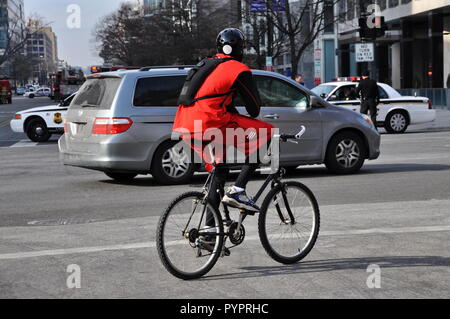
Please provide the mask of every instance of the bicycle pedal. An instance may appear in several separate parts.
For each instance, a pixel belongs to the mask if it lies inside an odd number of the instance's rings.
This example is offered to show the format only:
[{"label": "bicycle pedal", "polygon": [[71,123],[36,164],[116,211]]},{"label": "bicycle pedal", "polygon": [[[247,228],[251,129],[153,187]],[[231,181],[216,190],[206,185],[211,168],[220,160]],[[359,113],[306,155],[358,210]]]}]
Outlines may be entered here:
[{"label": "bicycle pedal", "polygon": [[221,257],[224,258],[222,257],[227,257],[231,255],[231,252],[228,248],[224,247],[222,251]]},{"label": "bicycle pedal", "polygon": [[242,209],[241,208],[240,213],[243,214],[251,216],[255,216],[256,213],[260,213],[259,212],[253,211],[249,211]]}]

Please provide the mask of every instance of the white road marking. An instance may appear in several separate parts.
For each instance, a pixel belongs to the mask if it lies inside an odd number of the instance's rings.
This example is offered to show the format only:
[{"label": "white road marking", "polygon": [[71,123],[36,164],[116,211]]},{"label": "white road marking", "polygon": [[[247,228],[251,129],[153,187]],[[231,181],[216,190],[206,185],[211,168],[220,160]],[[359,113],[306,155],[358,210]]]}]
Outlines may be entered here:
[{"label": "white road marking", "polygon": [[5,120],[7,121],[0,122],[0,128],[9,126],[10,124],[10,120]]},{"label": "white road marking", "polygon": [[[86,247],[63,249],[37,251],[0,254],[0,260],[9,260],[30,258],[79,254],[83,254],[99,252],[111,251],[132,250],[148,248],[156,248],[156,242],[141,242],[143,243],[123,244],[104,246]],[[390,228],[379,228],[355,230],[333,231],[324,231],[319,234],[319,237],[328,236],[368,235],[379,234],[395,234],[416,233],[439,232],[443,232],[450,231],[450,225],[445,226],[430,226],[412,227]],[[259,240],[259,236],[251,236],[246,237],[246,241],[252,241]],[[174,242],[175,245],[180,242]]]},{"label": "white road marking", "polygon": [[8,147],[15,148],[32,147],[36,146],[39,144],[36,142],[32,142],[28,140],[22,140]]}]

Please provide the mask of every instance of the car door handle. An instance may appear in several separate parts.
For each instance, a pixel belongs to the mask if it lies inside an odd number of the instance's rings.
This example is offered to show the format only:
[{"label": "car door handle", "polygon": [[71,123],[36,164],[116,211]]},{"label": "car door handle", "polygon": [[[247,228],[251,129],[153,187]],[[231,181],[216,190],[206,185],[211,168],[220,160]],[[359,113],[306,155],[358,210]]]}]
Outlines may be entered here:
[{"label": "car door handle", "polygon": [[264,118],[269,119],[278,119],[281,117],[277,114],[272,114],[264,116]]}]

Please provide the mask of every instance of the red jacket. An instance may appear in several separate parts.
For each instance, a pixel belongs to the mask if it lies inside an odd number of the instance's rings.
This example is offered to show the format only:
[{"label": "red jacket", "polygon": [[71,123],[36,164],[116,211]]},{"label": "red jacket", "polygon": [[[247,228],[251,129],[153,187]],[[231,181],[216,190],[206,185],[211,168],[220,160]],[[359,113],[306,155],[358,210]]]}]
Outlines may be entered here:
[{"label": "red jacket", "polygon": [[[192,106],[186,106],[180,105],[175,118],[173,130],[180,133],[202,133],[211,128],[219,128],[228,124],[231,118],[231,113],[227,112],[226,106],[232,102],[234,94],[228,94],[230,95],[196,101]],[[244,64],[235,60],[231,60],[220,64],[207,78],[197,93],[196,98],[212,95],[220,94],[224,94],[231,91],[236,80],[241,73],[250,71],[250,69]],[[216,57],[221,58],[231,58],[231,56],[217,53]],[[201,121],[202,126],[194,126],[194,121]]]}]

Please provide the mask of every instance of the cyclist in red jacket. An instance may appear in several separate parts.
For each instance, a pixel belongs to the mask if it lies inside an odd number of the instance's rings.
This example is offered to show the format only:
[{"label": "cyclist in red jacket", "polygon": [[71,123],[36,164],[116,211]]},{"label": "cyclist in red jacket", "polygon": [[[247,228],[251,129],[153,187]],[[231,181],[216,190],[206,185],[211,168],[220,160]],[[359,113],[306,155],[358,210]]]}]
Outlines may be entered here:
[{"label": "cyclist in red jacket", "polygon": [[[228,146],[233,146],[246,155],[246,160],[234,186],[228,189],[222,201],[229,206],[252,212],[260,210],[246,194],[246,186],[252,175],[258,167],[258,162],[249,159],[263,146],[268,144],[274,132],[274,128],[271,124],[254,119],[260,115],[261,100],[250,70],[242,61],[245,44],[245,38],[242,32],[237,29],[229,28],[221,31],[217,38],[217,46],[218,54],[213,58],[225,60],[210,73],[197,92],[193,105],[180,105],[175,120],[173,130],[182,134],[184,140],[209,164],[214,160],[217,164],[223,160]],[[213,185],[214,189],[223,188],[229,169],[217,165],[217,179]],[[224,149],[217,154],[217,147],[214,148],[216,152],[214,159],[209,159],[205,151],[205,144],[212,142],[222,145]],[[249,116],[240,115],[234,106],[234,99],[238,94],[242,99]],[[227,132],[240,129],[245,132],[244,138],[227,138]],[[218,207],[220,202],[218,192],[213,192],[213,201]],[[197,144],[194,140],[201,140],[205,143]],[[206,165],[207,169],[211,171],[213,165]]]}]

